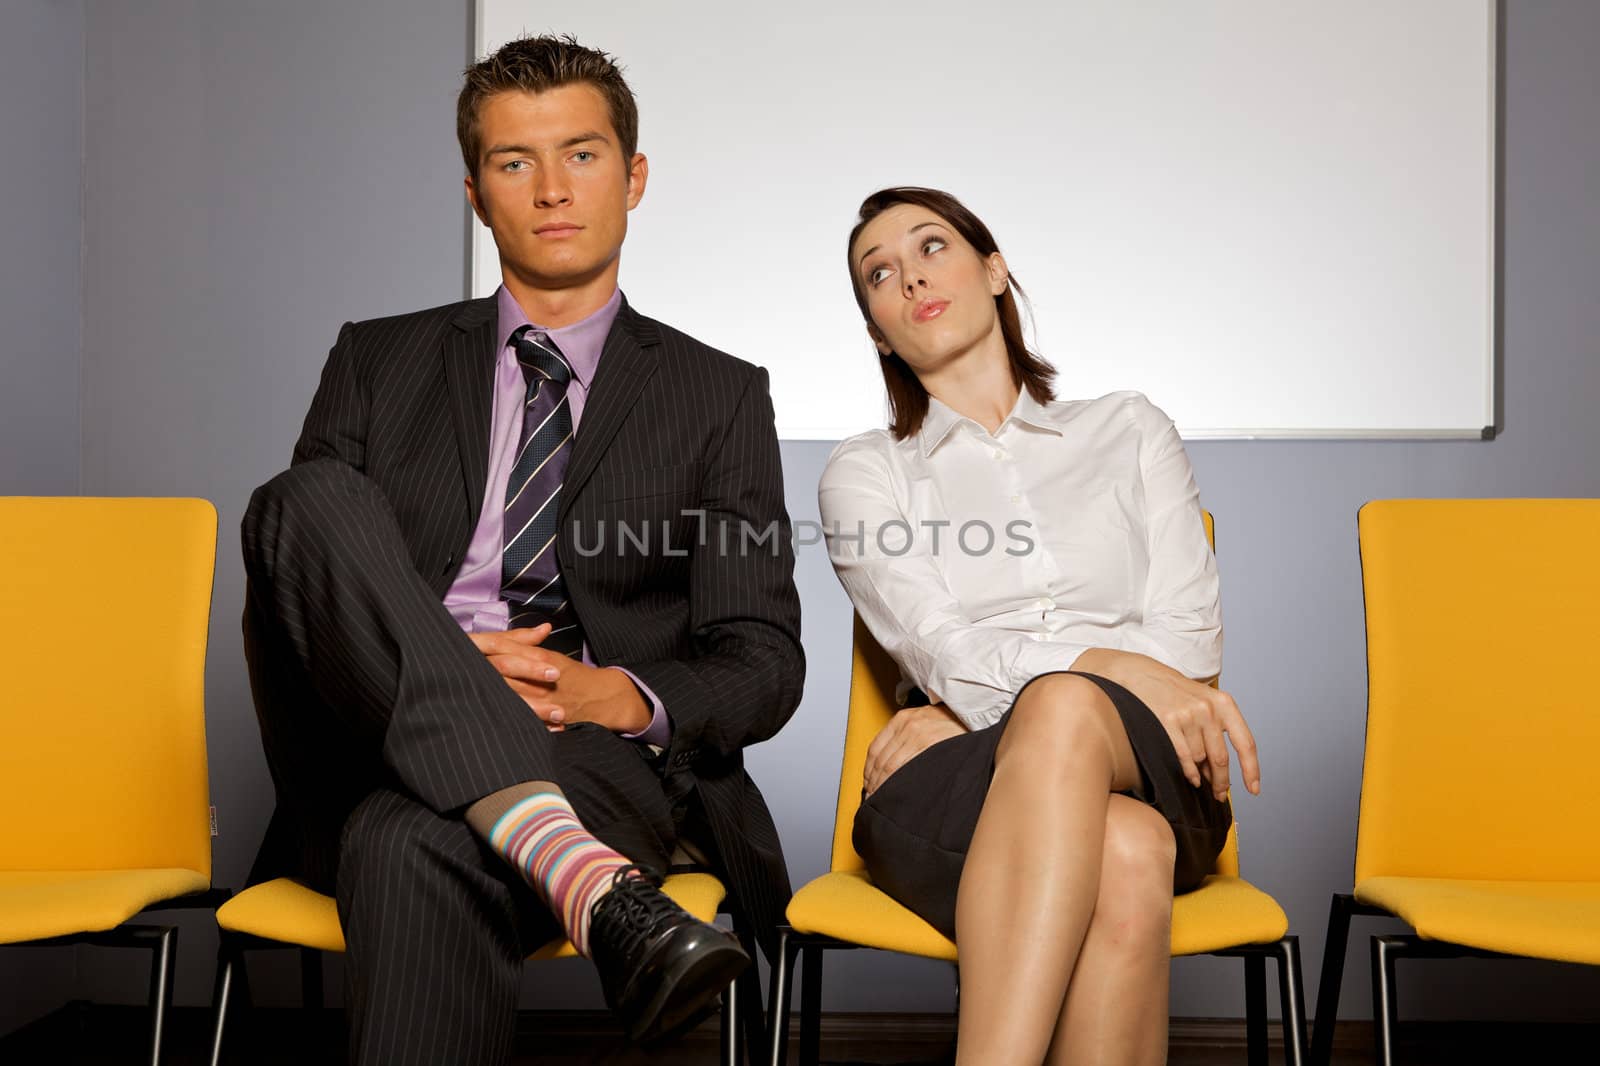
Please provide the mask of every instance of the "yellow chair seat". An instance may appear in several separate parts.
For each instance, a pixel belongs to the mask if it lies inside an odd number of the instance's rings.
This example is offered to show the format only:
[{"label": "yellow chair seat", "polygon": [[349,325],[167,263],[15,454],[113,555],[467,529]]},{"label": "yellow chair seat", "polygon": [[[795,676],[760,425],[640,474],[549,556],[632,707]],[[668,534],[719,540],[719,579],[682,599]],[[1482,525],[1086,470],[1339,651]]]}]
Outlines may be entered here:
[{"label": "yellow chair seat", "polygon": [[[862,946],[951,961],[957,958],[956,945],[923,920],[874,886],[864,870],[824,874],[797,891],[787,909],[787,921],[797,932],[823,935]],[[1197,890],[1174,899],[1172,955],[1201,954],[1249,943],[1274,943],[1286,934],[1288,925],[1285,913],[1272,898],[1240,878],[1209,876]]]},{"label": "yellow chair seat", "polygon": [[1271,896],[1238,877],[1210,875],[1193,891],[1174,898],[1171,954],[1177,956],[1209,953],[1246,944],[1277,942],[1288,933],[1288,921],[1285,912]]},{"label": "yellow chair seat", "polygon": [[279,878],[244,890],[216,910],[216,921],[220,928],[280,942],[334,952],[344,952],[345,944],[335,899],[287,878]]},{"label": "yellow chair seat", "polygon": [[[225,930],[326,951],[344,952],[345,943],[334,899],[285,877],[246,889],[216,911],[217,924]],[[670,875],[662,886],[666,894],[692,915],[704,921],[713,921],[726,892],[719,879],[703,872]],[[565,938],[550,941],[528,957],[533,961],[574,956],[578,953]]]},{"label": "yellow chair seat", "polygon": [[101,871],[0,871],[0,943],[12,943],[113,929],[153,903],[210,889],[209,876],[189,869],[134,869]]},{"label": "yellow chair seat", "polygon": [[798,932],[823,935],[862,946],[951,961],[957,958],[956,945],[922,919],[873,885],[864,870],[825,873],[802,887],[791,899],[786,914],[790,926]]},{"label": "yellow chair seat", "polygon": [[1600,883],[1467,880],[1380,876],[1358,882],[1354,894],[1359,902],[1380,907],[1407,921],[1421,937],[1500,953],[1600,966]]}]

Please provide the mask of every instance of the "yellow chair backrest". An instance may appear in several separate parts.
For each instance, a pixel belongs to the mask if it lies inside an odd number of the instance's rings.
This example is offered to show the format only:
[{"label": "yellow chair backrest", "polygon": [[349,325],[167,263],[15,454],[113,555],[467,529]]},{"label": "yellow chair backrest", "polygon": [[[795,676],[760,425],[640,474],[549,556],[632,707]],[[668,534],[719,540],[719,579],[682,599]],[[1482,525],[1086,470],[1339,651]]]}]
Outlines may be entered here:
[{"label": "yellow chair backrest", "polygon": [[216,511],[207,501],[185,499],[11,498],[0,498],[0,870],[41,871],[184,868],[211,876],[203,680],[217,528]]},{"label": "yellow chair backrest", "polygon": [[[864,862],[854,848],[852,840],[853,823],[861,801],[866,755],[873,738],[887,725],[896,709],[894,694],[900,675],[898,667],[875,640],[857,614],[853,627],[853,661],[845,746],[836,814],[830,869],[835,872],[864,870]],[[1228,876],[1238,876],[1238,854],[1236,832],[1231,830],[1224,850],[1218,859],[1214,872]],[[1214,543],[1214,529],[1212,515],[1206,511],[1203,516],[1207,538]]]},{"label": "yellow chair backrest", "polygon": [[1600,800],[1594,756],[1600,749],[1600,703],[1592,693],[1600,636],[1595,604],[1600,604],[1600,500],[1385,500],[1361,508],[1359,526],[1367,634],[1369,699],[1356,858],[1356,882],[1378,875],[1497,880],[1600,881]]}]

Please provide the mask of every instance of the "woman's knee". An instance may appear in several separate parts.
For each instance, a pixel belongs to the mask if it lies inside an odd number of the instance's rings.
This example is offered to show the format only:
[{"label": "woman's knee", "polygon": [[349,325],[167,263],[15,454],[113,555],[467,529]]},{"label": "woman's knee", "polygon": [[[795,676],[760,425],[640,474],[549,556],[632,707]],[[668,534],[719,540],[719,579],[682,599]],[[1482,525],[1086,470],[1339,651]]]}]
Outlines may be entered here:
[{"label": "woman's knee", "polygon": [[[1099,906],[1107,906],[1120,911],[1125,907],[1138,913],[1146,913],[1152,900],[1171,900],[1176,844],[1172,828],[1161,814],[1147,804],[1116,794],[1108,807],[1102,858],[1102,868]],[[1163,909],[1156,913],[1163,928],[1167,919],[1167,911]]]},{"label": "woman's knee", "polygon": [[1115,707],[1097,684],[1080,674],[1058,673],[1035,678],[1022,689],[1011,711],[1001,749],[1020,746],[1030,751],[1088,751],[1087,745],[1110,740],[1113,729],[1122,729]]}]

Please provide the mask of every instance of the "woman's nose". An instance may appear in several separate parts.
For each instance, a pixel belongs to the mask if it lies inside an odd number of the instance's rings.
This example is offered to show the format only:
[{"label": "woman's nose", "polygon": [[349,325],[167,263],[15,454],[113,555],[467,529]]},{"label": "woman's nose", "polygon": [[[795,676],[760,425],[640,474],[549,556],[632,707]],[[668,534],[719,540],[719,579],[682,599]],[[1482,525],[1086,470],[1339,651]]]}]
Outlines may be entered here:
[{"label": "woman's nose", "polygon": [[914,296],[919,287],[922,288],[927,288],[927,280],[919,274],[907,273],[905,276],[905,292],[908,297]]}]

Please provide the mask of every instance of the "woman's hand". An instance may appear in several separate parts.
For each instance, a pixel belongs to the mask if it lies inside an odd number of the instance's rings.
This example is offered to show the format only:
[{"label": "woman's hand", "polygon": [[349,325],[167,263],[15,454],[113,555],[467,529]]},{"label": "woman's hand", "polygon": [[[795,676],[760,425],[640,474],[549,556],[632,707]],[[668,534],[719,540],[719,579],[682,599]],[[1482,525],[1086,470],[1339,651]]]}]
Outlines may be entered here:
[{"label": "woman's hand", "polygon": [[1230,739],[1237,754],[1245,787],[1253,794],[1260,793],[1260,774],[1255,741],[1233,698],[1226,693],[1201,682],[1194,681],[1157,660],[1141,654],[1107,649],[1092,649],[1079,657],[1072,668],[1111,679],[1141,698],[1167,730],[1190,784],[1197,788],[1207,781],[1219,801],[1229,794],[1229,758],[1225,738]]},{"label": "woman's hand", "polygon": [[874,739],[868,749],[864,775],[865,790],[869,796],[901,766],[937,742],[967,732],[966,726],[941,702],[930,705],[904,708],[895,713],[890,722]]}]

